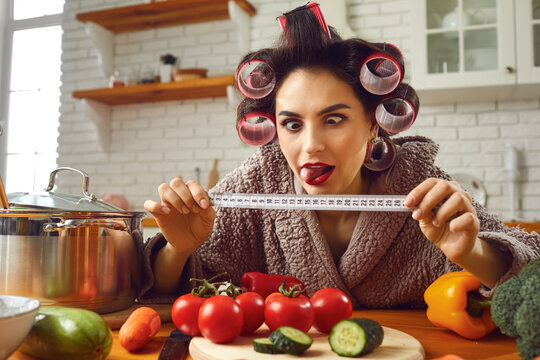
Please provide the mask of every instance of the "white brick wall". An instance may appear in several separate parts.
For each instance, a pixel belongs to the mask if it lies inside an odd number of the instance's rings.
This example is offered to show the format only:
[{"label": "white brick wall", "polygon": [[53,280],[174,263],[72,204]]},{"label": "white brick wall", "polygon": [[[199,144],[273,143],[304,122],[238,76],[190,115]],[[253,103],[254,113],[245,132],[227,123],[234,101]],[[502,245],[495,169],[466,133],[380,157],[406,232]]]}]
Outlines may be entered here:
[{"label": "white brick wall", "polygon": [[[91,175],[91,191],[99,195],[108,192],[124,194],[128,198],[132,210],[141,210],[145,199],[158,199],[156,187],[178,175],[193,179],[199,167],[201,182],[205,185],[215,157],[220,159],[219,168],[221,176],[241,163],[255,149],[240,143],[234,128],[234,107],[228,104],[226,98],[218,98],[118,106],[112,108],[111,125],[111,152],[101,151],[95,126],[84,116],[82,105],[71,96],[72,90],[105,87],[109,83],[98,66],[97,53],[85,33],[83,25],[75,20],[76,13],[140,3],[143,0],[67,0],[63,40],[62,95],[58,165],[79,167]],[[510,216],[509,190],[504,167],[506,143],[514,144],[520,151],[521,178],[518,187],[522,210],[518,215],[527,220],[540,219],[540,96],[537,101],[466,104],[450,104],[442,106],[422,106],[417,122],[405,135],[420,134],[431,137],[441,145],[437,164],[451,173],[465,173],[473,175],[483,182],[488,194],[488,209],[506,219]],[[238,51],[234,24],[229,20],[119,34],[115,36],[114,66],[118,69],[127,70],[144,68],[157,69],[159,54],[170,53],[178,56],[181,67],[206,67],[211,75],[232,74],[242,55]],[[356,34],[371,41],[386,40],[400,47],[408,61],[410,50],[410,0],[348,0],[349,24]],[[257,10],[251,24],[251,45],[253,49],[272,45],[280,30],[275,18],[281,13],[306,2],[300,1],[250,0]],[[58,181],[62,192],[80,193],[80,178],[74,175],[63,175]]]}]

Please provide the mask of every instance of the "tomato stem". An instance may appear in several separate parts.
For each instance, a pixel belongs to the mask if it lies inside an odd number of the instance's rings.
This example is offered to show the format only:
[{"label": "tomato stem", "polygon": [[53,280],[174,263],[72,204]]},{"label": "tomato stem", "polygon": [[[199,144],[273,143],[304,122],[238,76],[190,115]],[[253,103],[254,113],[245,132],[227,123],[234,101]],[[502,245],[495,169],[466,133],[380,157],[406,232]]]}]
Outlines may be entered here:
[{"label": "tomato stem", "polygon": [[297,297],[302,294],[303,290],[300,284],[296,284],[288,289],[286,288],[286,284],[287,278],[286,276],[282,284],[280,285],[279,290],[280,293],[288,297],[293,298]]},{"label": "tomato stem", "polygon": [[[215,295],[219,295],[223,293],[228,296],[234,298],[243,292],[240,287],[234,285],[231,280],[227,281],[213,282],[215,280],[220,277],[227,275],[227,273],[226,272],[216,275],[209,279],[203,279],[191,278],[188,280],[195,283],[198,282],[202,283],[202,284],[192,289],[191,293],[196,296],[203,297],[210,297]],[[228,285],[225,290],[217,290],[222,285]]]}]

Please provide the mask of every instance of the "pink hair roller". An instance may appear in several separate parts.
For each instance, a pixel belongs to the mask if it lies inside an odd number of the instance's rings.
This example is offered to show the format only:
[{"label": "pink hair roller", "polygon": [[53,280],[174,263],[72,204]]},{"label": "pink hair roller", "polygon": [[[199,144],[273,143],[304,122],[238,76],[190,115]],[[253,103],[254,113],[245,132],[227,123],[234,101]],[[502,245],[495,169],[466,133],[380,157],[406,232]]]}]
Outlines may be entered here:
[{"label": "pink hair roller", "polygon": [[257,112],[252,112],[243,117],[239,123],[237,129],[240,139],[244,142],[250,145],[263,145],[272,141],[276,134],[275,118],[269,114]]},{"label": "pink hair roller", "polygon": [[237,76],[237,86],[241,93],[245,96],[252,99],[260,99],[265,97],[273,91],[276,83],[275,73],[271,67],[263,61],[259,60],[250,60],[252,61],[245,62],[238,71]]}]

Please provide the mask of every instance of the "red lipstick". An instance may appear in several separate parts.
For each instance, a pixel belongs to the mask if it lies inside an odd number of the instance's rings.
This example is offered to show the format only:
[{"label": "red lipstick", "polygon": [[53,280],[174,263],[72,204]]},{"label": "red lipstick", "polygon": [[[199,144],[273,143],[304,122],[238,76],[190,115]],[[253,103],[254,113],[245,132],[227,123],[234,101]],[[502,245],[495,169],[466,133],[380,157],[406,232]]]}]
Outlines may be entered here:
[{"label": "red lipstick", "polygon": [[318,185],[322,184],[327,181],[332,174],[336,166],[334,166],[319,162],[315,163],[306,163],[302,165],[300,172],[300,178],[305,182],[310,185]]}]

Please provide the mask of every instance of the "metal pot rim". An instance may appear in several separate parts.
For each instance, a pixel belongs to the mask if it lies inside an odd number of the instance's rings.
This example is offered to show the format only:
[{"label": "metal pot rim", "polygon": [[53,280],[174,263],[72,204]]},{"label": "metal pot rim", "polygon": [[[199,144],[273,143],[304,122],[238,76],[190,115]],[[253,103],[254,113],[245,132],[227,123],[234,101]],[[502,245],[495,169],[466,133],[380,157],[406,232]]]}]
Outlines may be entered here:
[{"label": "metal pot rim", "polygon": [[26,209],[0,209],[0,218],[5,217],[48,217],[71,218],[82,218],[86,219],[107,218],[142,218],[146,216],[146,212],[126,212],[128,211],[117,212],[84,211],[52,210],[42,210],[30,209],[24,208]]}]

